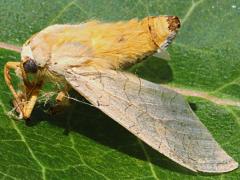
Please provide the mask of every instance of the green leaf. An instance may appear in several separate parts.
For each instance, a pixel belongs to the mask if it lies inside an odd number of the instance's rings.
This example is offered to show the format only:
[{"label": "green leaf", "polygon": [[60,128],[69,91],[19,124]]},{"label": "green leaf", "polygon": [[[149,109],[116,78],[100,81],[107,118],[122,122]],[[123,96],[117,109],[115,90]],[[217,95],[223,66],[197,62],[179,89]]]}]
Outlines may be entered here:
[{"label": "green leaf", "polygon": [[[136,17],[140,18],[150,15],[166,14],[179,16],[182,21],[182,28],[176,40],[169,49],[171,60],[167,62],[153,57],[131,68],[131,71],[146,79],[159,83],[164,83],[173,88],[187,89],[185,95],[195,94],[196,97],[187,98],[195,112],[220,144],[236,161],[240,162],[240,110],[239,106],[240,100],[240,63],[239,59],[240,53],[240,35],[239,31],[240,23],[240,2],[236,0],[187,0],[183,1],[173,0],[76,0],[71,1],[67,0],[52,1],[42,0],[38,1],[32,0],[1,0],[0,5],[0,41],[21,46],[31,35],[52,24],[59,23],[78,23],[91,19],[98,19],[107,21],[126,20]],[[3,73],[3,65],[10,60],[18,60],[20,55],[11,51],[0,49],[1,84],[0,89],[0,178],[7,179],[168,179],[238,179],[240,175],[239,169],[229,173],[214,176],[201,174],[195,174],[183,168],[159,154],[101,112],[94,108],[80,103],[74,103],[63,113],[53,116],[47,115],[42,106],[38,106],[33,113],[33,119],[30,124],[23,121],[16,121],[7,114],[12,109],[10,102],[12,97],[4,82]]]}]

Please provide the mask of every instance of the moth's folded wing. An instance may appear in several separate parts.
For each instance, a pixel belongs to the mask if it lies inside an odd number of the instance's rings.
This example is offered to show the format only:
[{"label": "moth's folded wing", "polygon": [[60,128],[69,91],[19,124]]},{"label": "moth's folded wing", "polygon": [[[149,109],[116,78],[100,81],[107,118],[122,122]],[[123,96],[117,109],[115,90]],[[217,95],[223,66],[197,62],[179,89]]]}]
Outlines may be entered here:
[{"label": "moth's folded wing", "polygon": [[171,90],[139,78],[133,75],[127,73],[110,70],[97,70],[93,68],[72,68],[65,73],[65,77],[72,87],[82,95],[94,105],[138,137],[153,148],[183,166],[195,171],[217,173],[230,171],[238,167],[238,163],[233,160],[216,142],[206,128],[192,111],[182,96]]},{"label": "moth's folded wing", "polygon": [[165,50],[163,50],[154,54],[153,55],[154,57],[166,60],[168,61],[171,60],[170,54]]}]

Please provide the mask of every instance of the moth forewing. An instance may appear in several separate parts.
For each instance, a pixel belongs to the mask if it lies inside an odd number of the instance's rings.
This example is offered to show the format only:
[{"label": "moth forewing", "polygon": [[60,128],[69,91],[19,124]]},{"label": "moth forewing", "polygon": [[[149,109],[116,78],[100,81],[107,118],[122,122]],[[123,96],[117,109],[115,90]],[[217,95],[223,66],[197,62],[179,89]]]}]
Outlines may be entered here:
[{"label": "moth forewing", "polygon": [[98,108],[108,115],[124,127],[153,148],[181,165],[195,171],[214,173],[226,172],[237,168],[238,164],[218,145],[206,128],[192,111],[182,96],[173,91],[156,84],[147,81],[136,77],[127,73],[104,69],[95,69],[90,67],[73,68],[68,70],[65,75],[66,80],[72,85],[72,87]]}]

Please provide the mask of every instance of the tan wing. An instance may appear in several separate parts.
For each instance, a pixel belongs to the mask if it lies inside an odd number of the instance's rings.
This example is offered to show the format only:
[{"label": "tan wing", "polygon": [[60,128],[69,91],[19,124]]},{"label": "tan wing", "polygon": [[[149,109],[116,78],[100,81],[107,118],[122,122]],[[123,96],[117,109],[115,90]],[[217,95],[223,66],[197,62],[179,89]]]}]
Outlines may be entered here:
[{"label": "tan wing", "polygon": [[98,108],[146,143],[156,150],[185,167],[194,171],[209,172],[217,173],[230,171],[238,167],[238,163],[233,160],[216,142],[206,128],[192,111],[182,96],[173,91],[156,84],[147,81],[127,73],[110,70],[97,70],[93,68],[72,68],[67,71],[65,75],[66,80],[70,83],[72,87]]},{"label": "tan wing", "polygon": [[163,51],[158,52],[152,55],[155,57],[169,61],[170,60],[171,60],[170,54],[165,50],[161,50]]}]

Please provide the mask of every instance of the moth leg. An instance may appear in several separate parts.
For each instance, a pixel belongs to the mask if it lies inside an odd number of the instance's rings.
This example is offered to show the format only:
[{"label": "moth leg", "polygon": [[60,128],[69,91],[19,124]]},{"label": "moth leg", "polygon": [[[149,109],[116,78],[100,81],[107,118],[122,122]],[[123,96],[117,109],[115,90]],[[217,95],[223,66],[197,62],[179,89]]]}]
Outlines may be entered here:
[{"label": "moth leg", "polygon": [[23,112],[23,117],[24,119],[28,119],[30,117],[34,107],[37,101],[37,97],[38,97],[40,91],[40,87],[37,87],[33,89],[29,98],[29,100],[24,103],[23,111],[22,114]]},{"label": "moth leg", "polygon": [[56,99],[57,103],[61,103],[65,101],[67,93],[64,91],[60,91],[57,96]]},{"label": "moth leg", "polygon": [[69,102],[69,99],[66,97],[68,97],[68,93],[71,89],[71,86],[70,86],[66,84],[63,89],[64,90],[61,90],[58,94],[56,98],[56,102],[65,105],[63,104],[67,104],[68,106]]},{"label": "moth leg", "polygon": [[63,90],[59,92],[56,98],[56,103],[52,108],[51,106],[50,112],[51,114],[55,114],[64,110],[70,103],[68,97],[67,99],[68,95],[68,91],[70,90],[70,87],[66,86]]},{"label": "moth leg", "polygon": [[11,81],[11,77],[9,73],[9,72],[11,69],[15,70],[19,68],[20,68],[20,62],[7,62],[4,67],[4,75],[5,81],[9,89],[10,90],[14,97],[14,101],[17,109],[21,111],[23,114],[23,107],[22,98],[18,96],[20,95],[15,91],[15,90],[13,86]]},{"label": "moth leg", "polygon": [[[28,99],[27,101],[25,96],[21,93],[17,93],[15,90],[11,81],[11,77],[9,73],[11,69],[16,70],[20,68],[21,68],[20,62],[7,62],[4,67],[4,75],[5,81],[7,85],[14,97],[14,101],[13,102],[16,109],[20,114],[19,116],[24,118],[25,119],[29,118],[34,107],[38,96],[41,85],[40,86],[38,85],[35,87],[27,87],[25,86],[27,93],[25,94],[29,94]],[[25,78],[23,77],[22,77],[23,79]]]}]

